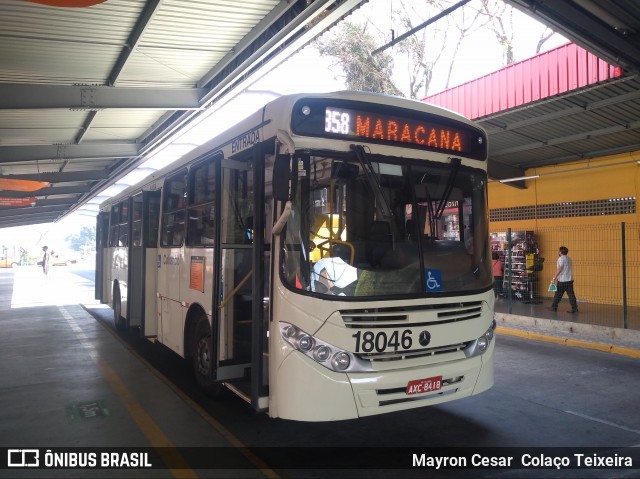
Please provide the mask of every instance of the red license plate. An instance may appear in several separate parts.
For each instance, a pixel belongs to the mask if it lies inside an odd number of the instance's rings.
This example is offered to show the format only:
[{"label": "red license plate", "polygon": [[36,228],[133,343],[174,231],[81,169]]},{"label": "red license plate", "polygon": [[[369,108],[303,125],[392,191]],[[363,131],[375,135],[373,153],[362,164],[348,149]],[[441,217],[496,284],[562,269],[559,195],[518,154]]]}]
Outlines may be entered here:
[{"label": "red license plate", "polygon": [[406,394],[409,395],[418,394],[437,391],[441,389],[442,385],[442,376],[434,377],[410,381],[407,386],[406,390]]}]

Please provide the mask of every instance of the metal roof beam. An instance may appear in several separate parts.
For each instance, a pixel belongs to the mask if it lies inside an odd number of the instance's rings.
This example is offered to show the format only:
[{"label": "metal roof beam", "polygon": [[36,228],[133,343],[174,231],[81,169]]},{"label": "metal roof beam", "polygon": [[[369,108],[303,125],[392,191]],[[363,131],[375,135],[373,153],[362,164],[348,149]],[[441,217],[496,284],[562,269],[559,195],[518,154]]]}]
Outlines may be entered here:
[{"label": "metal roof beam", "polygon": [[148,0],[136,23],[130,35],[109,75],[108,82],[109,85],[115,85],[130,56],[140,42],[142,36],[145,31],[158,10],[161,0]]},{"label": "metal roof beam", "polygon": [[111,143],[89,142],[78,145],[71,144],[65,145],[35,145],[13,146],[0,146],[0,164],[6,163],[23,162],[51,159],[65,160],[70,159],[106,159],[138,156],[139,145],[135,143]]},{"label": "metal roof beam", "polygon": [[[613,96],[613,97],[583,105],[577,105],[572,107],[564,108],[555,112],[539,115],[523,120],[511,122],[507,121],[502,124],[496,124],[495,116],[489,116],[478,121],[489,135],[495,135],[500,133],[512,131],[537,124],[544,123],[587,111],[593,111],[626,102],[637,100],[640,96],[640,91],[634,91],[625,94]],[[530,108],[532,105],[527,105],[523,109]],[[509,113],[513,113],[512,109]],[[561,98],[558,101],[565,99]]]},{"label": "metal roof beam", "polygon": [[54,223],[59,220],[60,216],[50,215],[43,216],[31,217],[29,219],[13,218],[14,219],[9,218],[9,219],[0,218],[0,228],[23,226],[36,224],[49,223]]},{"label": "metal roof beam", "polygon": [[65,211],[67,207],[63,205],[56,205],[52,206],[40,206],[30,207],[12,208],[4,210],[0,210],[0,218],[21,218],[25,216],[29,216],[43,214],[56,214],[61,213]]},{"label": "metal roof beam", "polygon": [[640,143],[636,143],[634,144],[627,144],[623,146],[598,150],[593,150],[561,156],[535,161],[528,161],[528,168],[532,168],[553,165],[558,165],[564,163],[608,156],[640,150]]},{"label": "metal roof beam", "polygon": [[27,180],[42,181],[52,183],[79,182],[104,180],[109,178],[109,173],[104,170],[87,170],[85,171],[55,172],[45,173],[23,174],[10,175],[0,176],[0,178]]},{"label": "metal roof beam", "polygon": [[90,85],[48,85],[0,83],[0,109],[40,109],[44,108],[59,109],[70,109],[99,110],[108,108],[135,109],[186,110],[200,110],[200,100],[207,90],[198,88],[188,89],[118,87]]},{"label": "metal roof beam", "polygon": [[59,215],[46,215],[42,216],[34,217],[30,217],[27,219],[8,219],[0,218],[0,228],[4,228],[22,226],[54,222],[61,216]]},{"label": "metal roof beam", "polygon": [[48,196],[63,195],[74,195],[87,193],[92,188],[88,185],[69,185],[71,186],[55,187],[48,187],[32,192],[16,191],[0,190],[0,197],[17,198],[23,198],[34,197],[39,198]]},{"label": "metal roof beam", "polygon": [[552,146],[557,146],[583,140],[588,140],[593,138],[631,130],[640,129],[640,121],[631,122],[631,123],[616,125],[596,130],[585,131],[575,134],[562,137],[546,139],[514,147],[490,151],[493,157],[513,154],[534,149]]},{"label": "metal roof beam", "polygon": [[53,222],[59,218],[62,212],[47,212],[45,213],[25,214],[21,215],[4,217],[0,217],[0,226],[5,227],[24,225],[27,225],[37,223]]},{"label": "metal roof beam", "polygon": [[[36,206],[64,206],[68,207],[74,204],[79,197],[75,195],[67,198],[54,198],[36,199]],[[1,192],[0,196],[3,196]]]}]

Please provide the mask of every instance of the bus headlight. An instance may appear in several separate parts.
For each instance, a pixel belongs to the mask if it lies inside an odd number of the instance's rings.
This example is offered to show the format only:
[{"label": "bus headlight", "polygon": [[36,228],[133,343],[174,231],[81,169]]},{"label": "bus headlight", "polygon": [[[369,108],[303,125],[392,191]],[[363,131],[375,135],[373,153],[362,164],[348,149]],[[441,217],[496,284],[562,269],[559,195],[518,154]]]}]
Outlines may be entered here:
[{"label": "bus headlight", "polygon": [[327,360],[331,355],[331,348],[325,345],[321,345],[317,347],[313,350],[314,359],[319,362],[323,362]]},{"label": "bus headlight", "polygon": [[466,357],[471,357],[475,356],[480,355],[486,352],[491,342],[495,336],[496,321],[494,319],[489,327],[484,334],[475,340],[470,342],[467,347],[463,350]]},{"label": "bus headlight", "polygon": [[363,372],[372,370],[371,363],[369,360],[363,359],[306,333],[290,323],[280,322],[279,324],[282,338],[291,346],[316,362],[329,369],[338,372]]},{"label": "bus headlight", "polygon": [[494,330],[490,328],[485,332],[484,337],[488,340],[486,341],[490,341],[493,339],[494,335]]},{"label": "bus headlight", "polygon": [[349,368],[350,362],[350,357],[348,353],[342,351],[335,354],[332,360],[333,367],[337,370],[343,371]]},{"label": "bus headlight", "polygon": [[288,325],[288,326],[282,329],[283,336],[286,337],[291,338],[295,338],[298,333],[298,330],[292,325]]},{"label": "bus headlight", "polygon": [[314,342],[313,338],[310,336],[305,334],[298,338],[298,347],[301,351],[306,352],[310,351],[313,348]]}]

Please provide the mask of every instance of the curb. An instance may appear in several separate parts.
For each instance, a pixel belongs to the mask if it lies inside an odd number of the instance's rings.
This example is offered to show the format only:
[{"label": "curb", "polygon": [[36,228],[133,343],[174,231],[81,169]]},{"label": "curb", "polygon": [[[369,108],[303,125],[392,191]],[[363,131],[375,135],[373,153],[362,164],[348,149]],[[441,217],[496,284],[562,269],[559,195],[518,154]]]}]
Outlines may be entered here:
[{"label": "curb", "polygon": [[640,359],[640,350],[622,346],[606,344],[571,338],[566,338],[523,330],[509,328],[500,326],[496,328],[496,333],[532,340],[548,342],[573,347],[596,350],[629,357]]}]

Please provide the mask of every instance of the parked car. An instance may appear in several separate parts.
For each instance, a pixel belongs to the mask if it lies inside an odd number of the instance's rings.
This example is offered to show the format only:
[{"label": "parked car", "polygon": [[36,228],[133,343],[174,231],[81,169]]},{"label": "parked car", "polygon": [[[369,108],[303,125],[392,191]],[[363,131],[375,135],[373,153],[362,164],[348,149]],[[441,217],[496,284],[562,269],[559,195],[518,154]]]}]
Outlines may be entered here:
[{"label": "parked car", "polygon": [[51,265],[56,266],[70,265],[76,263],[76,259],[65,255],[64,253],[60,253],[54,252],[51,256]]},{"label": "parked car", "polygon": [[11,267],[11,268],[15,267],[19,265],[19,262],[12,258],[7,256],[2,256],[4,257],[0,257],[0,268],[7,268]]},{"label": "parked car", "polygon": [[[77,262],[77,259],[73,257],[65,255],[64,253],[51,252],[50,257],[50,265],[55,266],[62,266],[74,264]],[[38,267],[43,265],[43,262],[44,261],[40,260],[36,263]]]}]

